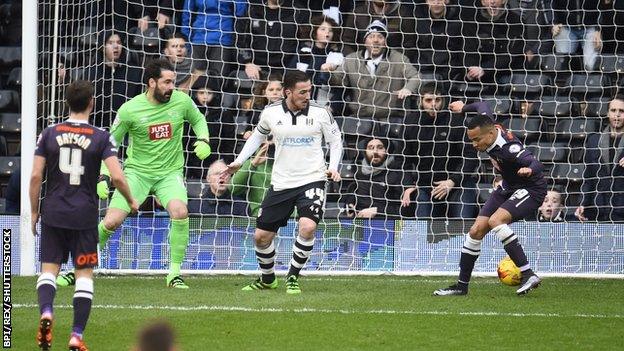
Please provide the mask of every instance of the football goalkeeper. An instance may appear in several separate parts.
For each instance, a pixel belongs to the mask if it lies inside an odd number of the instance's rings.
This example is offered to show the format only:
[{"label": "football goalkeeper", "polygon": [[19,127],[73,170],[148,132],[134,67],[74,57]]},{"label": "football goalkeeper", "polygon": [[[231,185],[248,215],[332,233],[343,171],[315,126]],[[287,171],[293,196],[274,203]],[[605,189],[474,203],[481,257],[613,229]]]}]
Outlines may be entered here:
[{"label": "football goalkeeper", "polygon": [[[180,271],[189,239],[189,221],[187,207],[187,193],[183,177],[184,158],[182,144],[183,124],[185,120],[189,122],[198,140],[194,144],[194,151],[197,157],[202,160],[209,156],[211,152],[208,140],[209,135],[205,117],[197,108],[190,97],[184,93],[174,89],[175,73],[171,64],[165,60],[154,60],[145,67],[145,80],[148,86],[146,92],[136,96],[122,105],[111,128],[111,134],[119,144],[127,133],[130,137],[124,169],[132,194],[140,204],[150,194],[154,194],[169,213],[171,220],[169,235],[170,251],[170,267],[166,282],[169,287],[186,289],[189,287],[180,276]],[[104,246],[111,235],[124,221],[130,210],[123,196],[116,189],[114,193],[105,217],[98,226],[100,248]],[[102,175],[97,189],[100,198],[108,198],[108,176]],[[57,285],[65,286],[74,284],[74,273],[69,273],[57,278]]]}]

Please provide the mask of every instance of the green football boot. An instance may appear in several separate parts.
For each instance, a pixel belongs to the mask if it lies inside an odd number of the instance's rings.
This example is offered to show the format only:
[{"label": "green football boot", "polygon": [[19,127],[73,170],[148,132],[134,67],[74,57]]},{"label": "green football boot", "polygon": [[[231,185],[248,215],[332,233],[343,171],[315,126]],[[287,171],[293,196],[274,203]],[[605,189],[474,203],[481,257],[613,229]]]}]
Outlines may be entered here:
[{"label": "green football boot", "polygon": [[286,293],[289,294],[300,294],[301,292],[300,285],[299,287],[298,277],[294,275],[291,275],[286,278]]},{"label": "green football boot", "polygon": [[278,286],[278,280],[274,278],[274,281],[270,283],[264,283],[261,278],[262,277],[259,277],[253,282],[245,286],[240,290],[245,291],[266,290],[272,290],[277,288]]}]

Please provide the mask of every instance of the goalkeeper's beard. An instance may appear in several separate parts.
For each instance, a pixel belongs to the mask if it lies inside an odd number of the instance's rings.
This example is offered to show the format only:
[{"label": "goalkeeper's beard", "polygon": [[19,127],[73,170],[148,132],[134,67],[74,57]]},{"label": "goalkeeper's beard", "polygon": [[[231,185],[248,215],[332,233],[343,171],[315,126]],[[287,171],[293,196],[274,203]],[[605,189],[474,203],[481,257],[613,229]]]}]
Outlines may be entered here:
[{"label": "goalkeeper's beard", "polygon": [[165,103],[169,102],[170,98],[171,98],[172,90],[165,93],[164,93],[160,90],[157,88],[154,89],[154,93],[153,95],[156,100],[161,103]]}]

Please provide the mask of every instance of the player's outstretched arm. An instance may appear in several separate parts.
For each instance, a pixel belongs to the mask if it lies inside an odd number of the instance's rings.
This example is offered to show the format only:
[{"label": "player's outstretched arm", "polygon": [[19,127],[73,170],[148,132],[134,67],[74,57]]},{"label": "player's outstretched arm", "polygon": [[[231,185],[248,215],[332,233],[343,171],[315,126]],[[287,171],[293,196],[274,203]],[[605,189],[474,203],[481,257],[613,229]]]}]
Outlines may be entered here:
[{"label": "player's outstretched arm", "polygon": [[112,156],[105,159],[105,163],[110,173],[111,182],[120,192],[124,197],[129,205],[132,212],[137,212],[139,205],[132,195],[128,184],[122,170],[118,160],[116,156]]},{"label": "player's outstretched arm", "polygon": [[31,211],[31,227],[33,235],[36,235],[36,226],[39,216],[39,200],[44,171],[46,162],[45,158],[41,156],[35,155],[33,165],[30,181],[29,192]]},{"label": "player's outstretched arm", "polygon": [[196,105],[190,97],[186,97],[186,118],[190,123],[194,133],[198,140],[193,144],[194,148],[194,152],[199,159],[202,160],[206,159],[212,152],[209,142],[209,133],[206,118],[202,112],[198,109]]},{"label": "player's outstretched arm", "polygon": [[494,120],[493,112],[488,104],[482,101],[478,101],[470,104],[466,104],[459,100],[453,102],[449,104],[449,108],[452,112],[457,113],[463,113],[476,112],[477,114],[490,116],[489,117]]},{"label": "player's outstretched arm", "polygon": [[327,173],[328,178],[336,182],[342,181],[339,170],[339,165],[343,155],[342,134],[337,123],[328,110],[328,119],[321,124],[323,136],[325,140],[329,145],[330,153],[330,158]]},{"label": "player's outstretched arm", "polygon": [[235,173],[247,159],[253,155],[256,151],[267,139],[267,135],[260,133],[256,127],[251,135],[246,141],[240,153],[236,159],[229,165],[226,171],[228,173],[231,175]]}]

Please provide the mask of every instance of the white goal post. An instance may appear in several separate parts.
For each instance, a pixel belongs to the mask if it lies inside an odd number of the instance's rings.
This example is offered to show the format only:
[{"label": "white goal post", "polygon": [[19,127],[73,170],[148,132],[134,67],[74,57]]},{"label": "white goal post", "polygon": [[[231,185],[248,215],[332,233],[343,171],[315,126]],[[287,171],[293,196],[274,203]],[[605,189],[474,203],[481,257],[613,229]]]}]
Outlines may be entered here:
[{"label": "white goal post", "polygon": [[[21,121],[21,216],[0,216],[6,227],[14,229],[14,274],[33,275],[39,271],[38,238],[31,235],[28,190],[36,137],[43,127],[59,122],[68,113],[63,104],[65,86],[75,79],[90,79],[96,87],[95,125],[109,129],[118,107],[145,87],[136,75],[150,59],[164,57],[174,61],[179,77],[189,77],[178,84],[199,102],[201,92],[212,92],[218,102],[201,107],[211,128],[214,154],[231,161],[244,142],[245,132],[251,130],[268,92],[258,88],[269,79],[269,74],[292,68],[312,73],[316,99],[331,108],[344,133],[343,183],[329,185],[325,219],[318,228],[316,245],[303,275],[456,275],[463,238],[477,213],[467,216],[451,209],[482,205],[492,192],[493,166],[480,154],[466,158],[464,151],[473,147],[463,139],[449,140],[461,125],[433,126],[416,117],[427,113],[418,90],[396,106],[393,92],[360,86],[346,78],[338,85],[312,56],[321,55],[325,61],[340,67],[360,49],[364,37],[374,32],[361,23],[368,1],[353,1],[352,6],[334,6],[334,0],[300,7],[309,1],[280,1],[281,12],[260,11],[264,5],[260,0],[220,0],[229,7],[207,16],[213,9],[184,8],[181,1],[159,1],[159,7],[141,7],[141,0],[113,1],[84,0],[75,6],[59,0],[23,1]],[[600,134],[607,126],[606,107],[623,81],[621,72],[597,62],[595,70],[583,71],[582,57],[566,55],[566,68],[553,50],[534,53],[540,63],[526,69],[513,66],[513,60],[498,70],[510,73],[483,84],[464,80],[471,59],[479,60],[487,43],[478,41],[478,35],[463,32],[448,43],[448,68],[423,56],[441,57],[440,49],[424,47],[425,41],[409,36],[423,30],[421,7],[404,0],[384,16],[390,50],[405,58],[403,77],[380,76],[408,84],[407,70],[418,71],[421,87],[432,84],[441,100],[487,101],[502,124],[518,136],[545,164],[549,187],[563,194],[563,222],[528,220],[512,224],[533,268],[544,277],[624,278],[624,224],[611,217],[585,223],[575,222],[573,213],[583,199],[583,170],[589,166],[584,145],[590,134]],[[251,206],[245,213],[223,214],[204,210],[214,205],[205,176],[208,164],[197,161],[192,151],[193,131],[184,129],[185,174],[191,211],[190,242],[182,269],[187,274],[258,274],[252,238],[255,222]],[[169,260],[167,234],[170,223],[164,211],[155,205],[128,219],[101,251],[100,274],[164,274]],[[448,207],[423,215],[414,207],[408,217],[400,208],[402,194],[424,175],[418,164],[424,158],[416,149],[443,142],[426,132],[448,127],[442,133],[449,138],[446,154],[432,157],[446,160],[447,173],[463,172],[454,190],[461,196],[449,197]],[[383,166],[364,168],[366,142],[374,136],[387,141],[388,160],[395,159],[399,180],[388,175],[384,180],[373,179]],[[482,253],[475,268],[475,276],[493,276],[505,252],[494,235],[484,238]],[[278,234],[276,268],[279,275],[287,269],[297,228],[293,218]],[[354,192],[358,201],[385,205],[372,220],[347,218],[345,210]],[[312,25],[310,18],[323,14],[331,18],[321,23],[335,25],[332,50],[314,46],[319,25]],[[479,28],[478,16],[488,11],[464,0],[449,3],[473,14],[448,22]],[[546,31],[551,24],[521,24],[520,37],[509,31],[509,42],[533,43],[529,28]],[[194,18],[217,18],[229,28],[198,28]],[[386,100],[356,101],[361,95],[347,93],[357,88],[363,94],[392,96]],[[524,21],[522,9],[510,1],[505,10]],[[389,110],[387,118],[357,115],[361,111]],[[466,171],[454,164],[472,161],[480,168]],[[357,191],[381,186],[388,188],[382,195]],[[427,187],[419,184],[410,204],[429,201],[415,195]],[[186,54],[174,53],[175,39],[182,39]],[[478,42],[477,48],[465,43],[458,51],[451,41]],[[263,71],[259,79],[248,78],[256,67]],[[365,63],[360,77],[376,70]],[[252,201],[242,194],[238,200],[247,206]],[[624,189],[611,189],[612,195],[620,196]],[[455,71],[463,72],[461,77],[447,75]],[[247,179],[248,189],[256,185]],[[468,58],[455,62],[457,55]],[[393,194],[392,186],[402,188]],[[108,203],[102,202],[102,215]],[[585,81],[574,80],[584,75]]]}]

